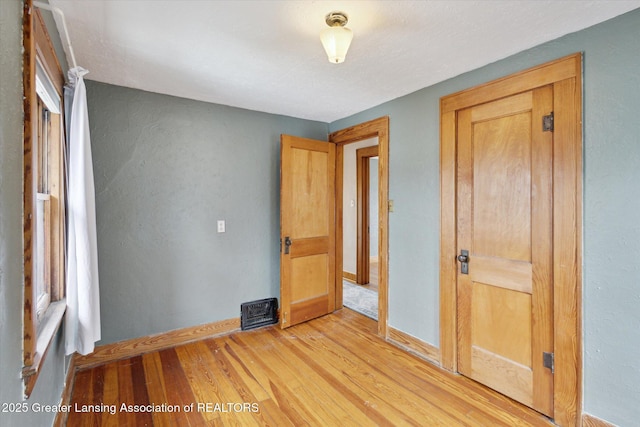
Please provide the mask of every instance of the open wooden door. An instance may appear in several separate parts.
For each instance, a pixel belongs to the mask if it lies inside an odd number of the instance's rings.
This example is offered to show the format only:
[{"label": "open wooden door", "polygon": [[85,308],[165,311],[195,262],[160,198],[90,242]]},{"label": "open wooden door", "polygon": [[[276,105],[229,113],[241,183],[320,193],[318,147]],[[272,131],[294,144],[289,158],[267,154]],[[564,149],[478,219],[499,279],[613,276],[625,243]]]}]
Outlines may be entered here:
[{"label": "open wooden door", "polygon": [[280,297],[281,305],[280,326],[285,328],[333,312],[335,307],[335,144],[286,135],[281,135],[281,253],[280,264],[281,280]]}]

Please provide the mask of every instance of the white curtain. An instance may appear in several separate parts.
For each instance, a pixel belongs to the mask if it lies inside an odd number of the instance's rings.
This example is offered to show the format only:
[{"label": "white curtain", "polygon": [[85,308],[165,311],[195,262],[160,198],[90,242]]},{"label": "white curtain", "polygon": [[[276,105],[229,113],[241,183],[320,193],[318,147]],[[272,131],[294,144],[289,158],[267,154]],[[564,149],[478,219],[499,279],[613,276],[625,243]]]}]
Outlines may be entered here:
[{"label": "white curtain", "polygon": [[67,355],[77,352],[84,355],[92,352],[96,341],[101,338],[96,224],[94,184],[86,93],[83,77],[88,71],[80,67],[69,70],[69,79],[74,92],[68,130],[69,145],[68,172],[68,213],[67,288],[66,292],[67,306],[65,325],[65,351]]}]

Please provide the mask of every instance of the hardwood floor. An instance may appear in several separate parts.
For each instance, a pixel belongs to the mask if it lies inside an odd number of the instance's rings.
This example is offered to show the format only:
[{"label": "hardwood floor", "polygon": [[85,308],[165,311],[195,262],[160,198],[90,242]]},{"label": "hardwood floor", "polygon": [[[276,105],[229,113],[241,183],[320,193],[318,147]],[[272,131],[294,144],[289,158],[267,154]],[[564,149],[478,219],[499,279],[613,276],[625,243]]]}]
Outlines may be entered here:
[{"label": "hardwood floor", "polygon": [[279,426],[398,426],[407,425],[430,426],[552,426],[545,417],[463,377],[450,374],[386,342],[377,336],[375,322],[348,309],[343,309],[333,314],[283,330],[275,326],[208,339],[82,370],[76,373],[67,426],[260,426],[264,425]]}]

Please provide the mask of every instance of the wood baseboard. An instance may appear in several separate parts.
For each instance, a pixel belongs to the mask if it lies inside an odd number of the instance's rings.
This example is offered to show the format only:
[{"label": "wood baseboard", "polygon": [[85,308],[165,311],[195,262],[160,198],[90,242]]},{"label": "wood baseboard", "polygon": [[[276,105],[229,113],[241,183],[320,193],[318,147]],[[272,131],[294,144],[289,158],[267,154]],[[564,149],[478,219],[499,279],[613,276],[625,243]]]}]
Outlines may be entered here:
[{"label": "wood baseboard", "polygon": [[401,348],[426,360],[440,366],[440,350],[434,346],[403,332],[389,326],[389,331],[387,341]]},{"label": "wood baseboard", "polygon": [[343,277],[344,279],[354,283],[356,283],[357,275],[349,272],[343,271]]},{"label": "wood baseboard", "polygon": [[97,347],[94,352],[88,355],[75,357],[75,370],[82,370],[109,362],[123,359],[191,342],[234,332],[240,329],[240,318],[234,318],[220,321],[166,332],[133,339],[118,342]]},{"label": "wood baseboard", "polygon": [[616,427],[615,425],[594,416],[583,412],[582,417],[582,427]]}]

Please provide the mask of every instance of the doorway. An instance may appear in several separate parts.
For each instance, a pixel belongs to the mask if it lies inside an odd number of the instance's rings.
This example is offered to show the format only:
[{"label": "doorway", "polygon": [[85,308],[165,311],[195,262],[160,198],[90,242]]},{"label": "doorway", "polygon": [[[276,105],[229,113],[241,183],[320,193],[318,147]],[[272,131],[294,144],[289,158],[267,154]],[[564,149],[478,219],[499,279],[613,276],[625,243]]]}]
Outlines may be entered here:
[{"label": "doorway", "polygon": [[343,301],[345,306],[375,320],[378,318],[378,195],[378,141],[377,137],[344,146],[343,177],[343,200],[336,201],[343,204]]},{"label": "doorway", "polygon": [[[377,168],[370,163],[368,168],[377,170],[378,187],[377,195],[378,217],[377,223],[368,224],[370,228],[375,228],[379,236],[371,244],[377,244],[377,266],[378,334],[386,338],[387,334],[388,300],[388,190],[389,120],[386,116],[329,134],[329,141],[336,144],[336,200],[344,201],[344,175],[345,147],[352,144],[360,143],[366,140],[374,140],[367,145],[374,145],[377,138],[378,151]],[[350,204],[351,199],[347,199],[347,207],[338,201],[336,208],[336,309],[343,308],[343,291],[344,257],[348,255],[344,253],[343,240],[345,232],[343,220],[346,209],[351,209]],[[368,236],[375,235],[371,231]],[[369,265],[369,275],[372,267]],[[372,154],[367,157],[376,157]],[[356,277],[352,277],[355,282]]]},{"label": "doorway", "polygon": [[281,196],[280,225],[280,296],[281,304],[280,327],[285,328],[330,313],[343,307],[343,204],[335,202],[343,200],[344,145],[377,137],[379,150],[377,173],[378,179],[378,219],[377,223],[378,239],[378,335],[387,338],[388,296],[387,282],[388,272],[388,140],[389,129],[387,116],[335,132],[329,135],[329,142],[314,140],[288,135],[281,135],[281,171],[280,188]]}]

